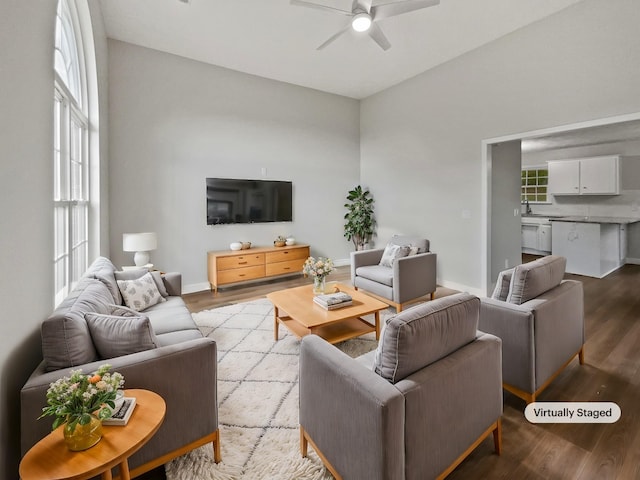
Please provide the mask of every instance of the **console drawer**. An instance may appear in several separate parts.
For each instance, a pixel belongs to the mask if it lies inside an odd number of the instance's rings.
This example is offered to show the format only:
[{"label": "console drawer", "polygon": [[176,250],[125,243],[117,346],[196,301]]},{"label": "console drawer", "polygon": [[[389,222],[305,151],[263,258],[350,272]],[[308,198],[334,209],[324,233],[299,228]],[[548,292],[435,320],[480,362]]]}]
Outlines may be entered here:
[{"label": "console drawer", "polygon": [[219,271],[231,269],[242,268],[251,266],[262,265],[265,263],[265,257],[263,253],[256,254],[245,254],[234,256],[221,257],[217,258],[217,268]]},{"label": "console drawer", "polygon": [[266,276],[285,274],[290,273],[302,273],[302,268],[306,257],[302,259],[294,259],[292,260],[274,263],[266,263]]},{"label": "console drawer", "polygon": [[292,248],[280,247],[283,248],[280,250],[266,253],[266,263],[271,263],[284,262],[296,259],[301,259],[304,261],[309,255],[309,247],[304,247]]},{"label": "console drawer", "polygon": [[219,271],[217,275],[218,284],[226,284],[265,277],[265,269],[264,265],[257,265],[255,266],[251,266]]}]

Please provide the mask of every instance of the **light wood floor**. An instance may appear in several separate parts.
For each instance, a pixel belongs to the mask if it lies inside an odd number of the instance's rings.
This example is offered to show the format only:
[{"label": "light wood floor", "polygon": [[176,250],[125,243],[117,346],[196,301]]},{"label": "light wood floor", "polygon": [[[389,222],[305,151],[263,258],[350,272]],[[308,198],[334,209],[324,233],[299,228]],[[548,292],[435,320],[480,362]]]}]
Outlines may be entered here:
[{"label": "light wood floor", "polygon": [[[640,265],[627,265],[603,279],[569,275],[565,277],[583,281],[584,286],[586,334],[585,365],[580,366],[575,359],[539,397],[538,401],[614,401],[621,407],[623,417],[615,424],[529,424],[523,416],[525,402],[505,392],[503,423],[503,448],[501,457],[493,454],[493,440],[485,440],[448,478],[453,480],[478,479],[540,479],[629,480],[640,479]],[[193,312],[262,297],[271,291],[309,283],[309,279],[298,277],[289,280],[265,284],[223,289],[215,297],[209,291],[185,296],[185,301]],[[339,267],[330,279],[350,283],[348,267]],[[438,287],[437,297],[448,295],[455,291]]]}]

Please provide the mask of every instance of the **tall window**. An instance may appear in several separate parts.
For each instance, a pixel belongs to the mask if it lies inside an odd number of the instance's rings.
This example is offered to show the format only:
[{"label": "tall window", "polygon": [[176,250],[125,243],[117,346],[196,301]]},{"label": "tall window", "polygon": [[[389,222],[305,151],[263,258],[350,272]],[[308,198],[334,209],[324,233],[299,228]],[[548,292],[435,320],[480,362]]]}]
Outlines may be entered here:
[{"label": "tall window", "polygon": [[521,177],[521,201],[523,204],[526,200],[530,203],[548,203],[547,189],[548,183],[548,168],[546,167],[530,167],[522,170]]},{"label": "tall window", "polygon": [[88,131],[88,122],[85,87],[86,81],[82,60],[83,54],[79,33],[67,0],[59,0],[56,19],[54,63],[55,74],[54,97],[54,227],[55,234],[54,249],[55,295],[56,304],[60,303],[77,282],[87,267],[88,261],[89,168]]}]

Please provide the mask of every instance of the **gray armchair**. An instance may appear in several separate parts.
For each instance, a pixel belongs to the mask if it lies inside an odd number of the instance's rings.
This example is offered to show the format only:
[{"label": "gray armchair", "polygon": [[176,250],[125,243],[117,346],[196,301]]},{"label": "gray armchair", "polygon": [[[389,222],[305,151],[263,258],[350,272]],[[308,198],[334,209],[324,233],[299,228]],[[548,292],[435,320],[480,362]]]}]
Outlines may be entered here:
[{"label": "gray armchair", "polygon": [[377,350],[353,359],[314,334],[304,337],[301,344],[300,367],[300,423],[301,455],[306,456],[309,443],[336,479],[398,480],[403,479],[419,480],[445,477],[492,432],[496,452],[500,454],[502,401],[501,376],[501,342],[497,337],[477,331],[480,300],[468,294],[457,294],[418,305],[394,316],[386,322]]},{"label": "gray armchair", "polygon": [[577,355],[580,364],[584,364],[584,308],[582,282],[563,279],[567,259],[559,256],[547,256],[500,273],[492,298],[482,298],[479,329],[502,338],[503,349],[503,388],[529,402],[534,402],[536,398]]},{"label": "gray armchair", "polygon": [[353,286],[357,289],[362,289],[395,307],[399,313],[405,304],[417,301],[425,295],[430,294],[430,299],[434,299],[436,288],[436,271],[437,255],[429,251],[429,240],[415,237],[401,236],[393,236],[389,243],[403,247],[415,247],[416,253],[394,259],[391,266],[380,265],[385,248],[351,252],[351,278]]}]

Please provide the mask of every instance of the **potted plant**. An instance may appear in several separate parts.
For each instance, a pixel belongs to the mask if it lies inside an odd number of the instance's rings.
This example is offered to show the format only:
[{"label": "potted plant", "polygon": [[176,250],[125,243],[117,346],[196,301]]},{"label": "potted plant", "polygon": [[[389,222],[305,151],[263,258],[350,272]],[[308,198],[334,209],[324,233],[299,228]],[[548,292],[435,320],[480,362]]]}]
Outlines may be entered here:
[{"label": "potted plant", "polygon": [[353,241],[356,250],[363,250],[366,244],[370,239],[374,232],[374,226],[375,222],[373,212],[373,199],[368,189],[364,189],[359,185],[349,191],[346,198],[349,202],[344,205],[348,210],[344,217],[345,221],[344,230],[344,235],[348,240]]}]

